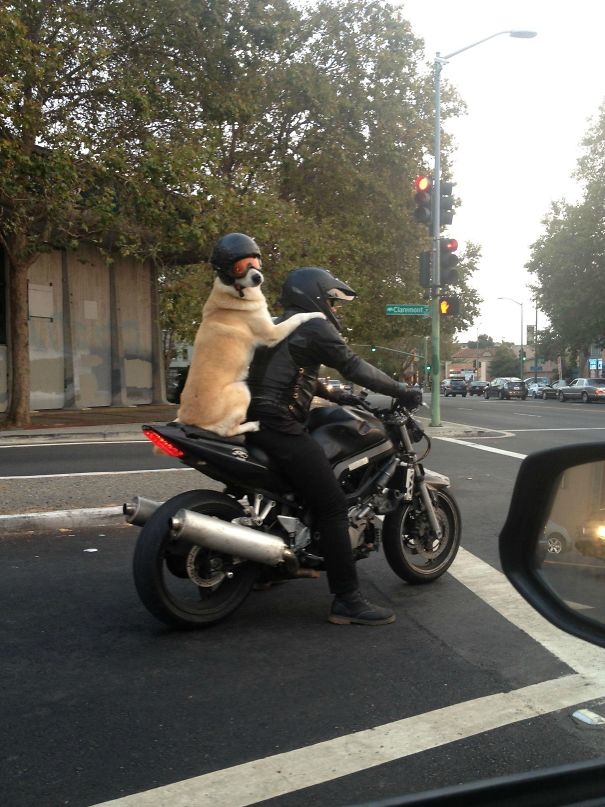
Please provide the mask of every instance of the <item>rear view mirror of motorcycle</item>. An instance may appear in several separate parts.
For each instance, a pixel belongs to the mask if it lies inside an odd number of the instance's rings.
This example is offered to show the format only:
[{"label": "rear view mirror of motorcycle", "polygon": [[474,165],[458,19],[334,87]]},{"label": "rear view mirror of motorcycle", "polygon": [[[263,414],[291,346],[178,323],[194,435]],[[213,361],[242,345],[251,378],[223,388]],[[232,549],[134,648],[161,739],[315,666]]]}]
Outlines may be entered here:
[{"label": "rear view mirror of motorcycle", "polygon": [[568,633],[605,648],[605,490],[605,443],[586,443],[544,450],[527,456],[521,464],[515,484],[508,515],[499,538],[500,557],[504,574],[521,595],[541,614],[553,624]]}]

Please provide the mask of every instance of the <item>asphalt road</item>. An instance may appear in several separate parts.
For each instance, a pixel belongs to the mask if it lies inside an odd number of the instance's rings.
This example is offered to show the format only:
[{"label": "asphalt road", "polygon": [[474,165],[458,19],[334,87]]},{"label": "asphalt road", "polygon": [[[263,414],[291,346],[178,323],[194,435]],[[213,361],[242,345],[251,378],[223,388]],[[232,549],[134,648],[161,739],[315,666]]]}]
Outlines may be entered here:
[{"label": "asphalt road", "polygon": [[[499,571],[497,541],[522,455],[547,445],[598,439],[605,424],[605,408],[548,402],[505,402],[456,398],[441,402],[443,419],[479,426],[474,437],[435,439],[427,465],[449,475],[463,518],[463,548],[450,573],[428,587],[405,586],[389,569],[382,554],[362,562],[359,568],[365,594],[395,608],[397,623],[380,628],[336,627],[325,622],[330,600],[324,579],[293,581],[265,592],[255,592],[228,621],[203,632],[177,633],[165,629],[144,610],[134,590],[130,568],[137,529],[129,526],[36,529],[0,539],[0,638],[3,648],[3,731],[0,736],[0,769],[5,803],[14,807],[103,804],[117,799],[125,807],[171,805],[346,805],[599,756],[603,752],[604,729],[580,723],[571,716],[581,706],[605,715],[604,653],[551,628],[517,597]],[[203,478],[151,453],[146,444],[0,449],[1,474],[0,487],[25,507],[99,506],[122,501],[134,492],[161,499]],[[572,591],[581,608],[587,592]],[[566,585],[562,564],[553,573]]]}]

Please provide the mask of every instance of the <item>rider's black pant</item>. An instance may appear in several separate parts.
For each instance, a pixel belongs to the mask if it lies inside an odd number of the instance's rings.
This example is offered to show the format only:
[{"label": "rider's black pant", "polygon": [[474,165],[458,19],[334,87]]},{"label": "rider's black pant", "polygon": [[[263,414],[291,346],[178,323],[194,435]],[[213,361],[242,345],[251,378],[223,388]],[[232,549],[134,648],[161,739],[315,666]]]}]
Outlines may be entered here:
[{"label": "rider's black pant", "polygon": [[252,432],[247,435],[247,441],[262,448],[271,458],[291,484],[294,490],[310,508],[317,522],[330,590],[333,594],[345,594],[358,589],[358,580],[349,537],[346,499],[335,477],[332,469],[320,445],[308,433],[290,434],[263,427],[259,432]]}]

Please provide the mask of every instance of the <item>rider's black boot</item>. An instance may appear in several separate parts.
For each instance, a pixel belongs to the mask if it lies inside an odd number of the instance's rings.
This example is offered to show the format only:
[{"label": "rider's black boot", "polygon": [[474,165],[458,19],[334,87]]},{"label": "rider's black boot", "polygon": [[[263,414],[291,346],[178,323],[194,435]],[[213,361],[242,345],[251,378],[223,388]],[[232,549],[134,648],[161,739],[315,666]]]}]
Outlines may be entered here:
[{"label": "rider's black boot", "polygon": [[362,597],[360,590],[341,595],[336,595],[333,601],[330,614],[328,620],[334,624],[382,625],[391,623],[395,621],[395,614],[390,609],[375,605]]}]

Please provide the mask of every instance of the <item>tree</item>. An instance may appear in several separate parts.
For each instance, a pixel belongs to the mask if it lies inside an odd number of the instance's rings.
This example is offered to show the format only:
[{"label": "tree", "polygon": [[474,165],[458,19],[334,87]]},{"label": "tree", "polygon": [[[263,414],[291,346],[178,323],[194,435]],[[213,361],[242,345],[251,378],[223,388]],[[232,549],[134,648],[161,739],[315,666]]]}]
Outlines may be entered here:
[{"label": "tree", "polygon": [[562,201],[554,203],[544,223],[545,232],[532,246],[532,253],[527,267],[536,277],[536,283],[532,288],[540,307],[549,317],[554,338],[558,342],[559,354],[565,346],[580,355],[580,363],[583,367],[592,345],[602,348],[605,344],[605,330],[601,302],[602,277],[605,270],[605,160],[605,106],[602,106],[598,117],[583,142],[584,153],[578,161],[576,176],[584,189],[583,198],[578,204],[569,204]]},{"label": "tree", "polygon": [[[393,321],[384,314],[385,303],[401,299],[418,302],[417,255],[426,244],[427,232],[413,221],[412,182],[430,154],[434,115],[431,67],[403,15],[383,0],[335,0],[301,10],[289,0],[211,0],[203,5],[195,0],[59,0],[4,4],[0,13],[0,237],[10,267],[12,376],[8,423],[24,427],[29,421],[27,270],[40,251],[75,247],[84,238],[105,251],[152,259],[158,264],[162,288],[163,322],[175,338],[193,334],[212,275],[205,263],[214,240],[226,230],[250,231],[262,246],[268,298],[273,306],[286,271],[300,264],[326,265],[358,290],[360,301],[347,312],[347,326],[356,340],[414,344],[426,323]],[[478,300],[465,285],[479,252],[470,246],[461,288],[467,304],[463,316],[444,327],[445,337],[471,320]],[[462,105],[446,85],[442,99],[442,120],[461,112]],[[443,162],[446,173],[451,143],[444,131]]]},{"label": "tree", "polygon": [[492,337],[486,334],[479,334],[477,341],[467,341],[467,347],[473,349],[483,349],[495,346],[494,345],[494,341]]},{"label": "tree", "polygon": [[492,377],[517,377],[519,370],[519,357],[515,353],[511,344],[507,343],[503,343],[495,347],[494,353],[489,366],[489,372]]},{"label": "tree", "polygon": [[[283,0],[273,4],[230,4],[230,24],[219,34],[229,38],[231,28],[236,28],[239,48],[221,55],[223,95],[208,108],[206,78],[201,79],[196,111],[200,132],[212,131],[216,148],[203,169],[204,175],[220,176],[223,186],[215,219],[238,222],[238,228],[250,230],[262,247],[266,275],[265,292],[272,306],[277,302],[279,288],[288,269],[301,264],[325,265],[358,290],[358,301],[345,312],[347,332],[355,342],[376,342],[410,351],[426,323],[385,317],[385,303],[402,300],[417,302],[422,299],[417,277],[417,256],[427,240],[426,231],[412,220],[412,179],[421,169],[433,138],[433,73],[423,62],[422,43],[412,35],[408,22],[387,3],[349,0],[321,4],[302,12]],[[472,317],[478,302],[475,292],[464,285],[476,265],[476,254],[469,253],[462,288],[468,307],[448,328],[463,327]],[[187,305],[182,323],[178,322],[181,306],[169,302],[171,326],[182,335],[191,331],[191,318]],[[162,299],[186,289],[188,281],[178,269],[175,278],[167,272]],[[445,92],[444,117],[459,113],[461,106],[453,94]],[[199,288],[205,290],[209,277],[207,267],[198,266]],[[447,156],[448,136],[443,137]]]},{"label": "tree", "polygon": [[3,90],[0,94],[0,241],[9,265],[12,375],[7,423],[21,428],[29,424],[29,383],[27,273],[30,265],[42,251],[76,246],[80,238],[122,251],[154,253],[143,222],[145,211],[158,215],[150,189],[162,155],[161,140],[177,132],[182,106],[173,26],[165,24],[177,11],[187,13],[187,4],[169,0],[134,0],[127,4],[104,0],[84,2],[32,0],[26,3],[5,3],[0,10],[0,72]]}]

